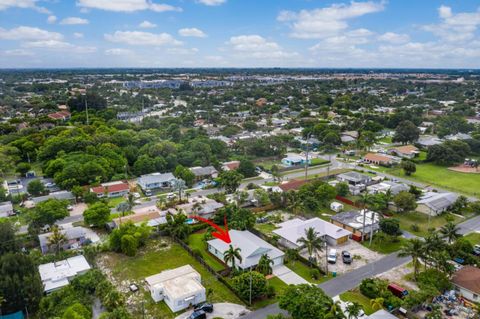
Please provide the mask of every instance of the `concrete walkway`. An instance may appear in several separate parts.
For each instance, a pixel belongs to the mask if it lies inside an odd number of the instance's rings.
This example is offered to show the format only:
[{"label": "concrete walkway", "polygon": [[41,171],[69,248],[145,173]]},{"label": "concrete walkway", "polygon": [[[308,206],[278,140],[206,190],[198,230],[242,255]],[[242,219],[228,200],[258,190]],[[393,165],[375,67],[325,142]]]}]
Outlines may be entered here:
[{"label": "concrete walkway", "polygon": [[284,282],[288,285],[293,284],[293,285],[304,284],[308,284],[308,282],[303,278],[290,269],[284,265],[278,265],[280,266],[275,266],[272,270],[274,275]]}]

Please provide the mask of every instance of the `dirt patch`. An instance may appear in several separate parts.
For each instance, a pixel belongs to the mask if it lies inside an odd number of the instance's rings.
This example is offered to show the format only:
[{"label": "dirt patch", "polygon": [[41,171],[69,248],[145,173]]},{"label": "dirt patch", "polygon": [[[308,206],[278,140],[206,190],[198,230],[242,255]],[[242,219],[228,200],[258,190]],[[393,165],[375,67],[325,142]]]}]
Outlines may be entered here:
[{"label": "dirt patch", "polygon": [[462,165],[464,164],[453,167],[449,167],[448,169],[454,171],[463,173],[480,174],[480,169],[466,165]]},{"label": "dirt patch", "polygon": [[405,288],[409,290],[417,290],[419,289],[416,283],[411,281],[407,279],[408,275],[412,273],[413,269],[409,263],[402,265],[376,276],[376,277],[387,280],[391,283],[396,283]]}]

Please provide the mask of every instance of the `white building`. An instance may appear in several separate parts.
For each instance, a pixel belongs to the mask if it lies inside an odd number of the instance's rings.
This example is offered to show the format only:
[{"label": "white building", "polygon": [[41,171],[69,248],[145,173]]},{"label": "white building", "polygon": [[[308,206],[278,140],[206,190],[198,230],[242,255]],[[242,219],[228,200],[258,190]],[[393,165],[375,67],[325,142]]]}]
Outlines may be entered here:
[{"label": "white building", "polygon": [[216,256],[220,261],[224,262],[224,253],[229,249],[230,244],[235,248],[240,248],[240,254],[242,258],[242,261],[236,260],[235,265],[242,269],[248,269],[257,265],[262,255],[266,253],[273,262],[273,266],[283,265],[284,253],[280,250],[248,231],[230,230],[229,233],[232,243],[228,244],[221,240],[217,239],[211,240],[207,242],[209,252]]},{"label": "white building", "polygon": [[137,183],[143,191],[150,190],[166,188],[170,188],[174,180],[176,179],[172,173],[151,173],[153,174],[142,175],[137,179]]},{"label": "white building", "polygon": [[83,255],[72,257],[64,260],[40,265],[38,267],[41,279],[43,283],[45,293],[49,293],[53,291],[61,288],[68,285],[71,280],[76,276],[84,273],[91,269],[91,268],[87,261]]},{"label": "white building", "polygon": [[173,312],[177,312],[179,311],[200,303],[206,301],[206,289],[202,286],[200,274],[190,265],[186,265],[178,268],[167,270],[155,275],[150,276],[145,279],[147,286],[151,293],[152,298],[155,302],[164,301]]},{"label": "white building", "polygon": [[305,237],[305,233],[309,228],[313,228],[328,244],[333,246],[347,242],[351,232],[319,218],[316,217],[308,220],[302,220],[298,218],[289,220],[278,225],[280,228],[272,231],[280,237],[280,242],[283,246],[295,249],[301,247],[297,242],[300,238]]}]

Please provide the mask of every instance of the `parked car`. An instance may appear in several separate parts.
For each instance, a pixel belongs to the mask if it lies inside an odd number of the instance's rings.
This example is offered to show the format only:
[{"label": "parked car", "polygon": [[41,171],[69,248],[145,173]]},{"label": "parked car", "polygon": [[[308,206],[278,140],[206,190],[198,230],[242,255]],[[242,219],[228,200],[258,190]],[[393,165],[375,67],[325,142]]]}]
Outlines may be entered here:
[{"label": "parked car", "polygon": [[148,196],[152,196],[152,191],[150,190],[145,190],[144,192],[145,196],[150,197]]},{"label": "parked car", "polygon": [[134,192],[132,193],[134,198],[137,199],[139,199],[141,197],[140,193],[136,192]]},{"label": "parked car", "polygon": [[187,318],[190,319],[206,319],[206,315],[205,311],[201,310],[197,310],[199,311],[195,311]]},{"label": "parked car", "polygon": [[480,254],[480,245],[474,245],[473,249],[473,253],[474,255],[479,256]]},{"label": "parked car", "polygon": [[72,205],[68,205],[67,208],[68,211],[72,211],[74,208]]},{"label": "parked car", "polygon": [[337,253],[336,249],[330,249],[329,254],[328,252],[327,259],[328,263],[335,264],[337,259]]},{"label": "parked car", "polygon": [[194,307],[194,311],[197,311],[202,310],[208,313],[212,313],[213,311],[213,304],[204,302],[206,303],[203,303],[199,304]]},{"label": "parked car", "polygon": [[351,254],[347,251],[342,251],[342,260],[344,264],[350,264],[352,263],[352,259]]}]

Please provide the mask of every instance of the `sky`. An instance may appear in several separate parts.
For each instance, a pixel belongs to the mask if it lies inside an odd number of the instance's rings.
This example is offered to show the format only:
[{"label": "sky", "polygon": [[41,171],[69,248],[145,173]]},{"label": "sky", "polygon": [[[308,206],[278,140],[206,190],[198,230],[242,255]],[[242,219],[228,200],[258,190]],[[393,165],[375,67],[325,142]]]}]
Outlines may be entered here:
[{"label": "sky", "polygon": [[373,0],[369,1],[313,0],[0,0],[0,68],[137,67],[319,67],[360,68],[480,68],[480,0]]}]

